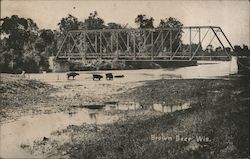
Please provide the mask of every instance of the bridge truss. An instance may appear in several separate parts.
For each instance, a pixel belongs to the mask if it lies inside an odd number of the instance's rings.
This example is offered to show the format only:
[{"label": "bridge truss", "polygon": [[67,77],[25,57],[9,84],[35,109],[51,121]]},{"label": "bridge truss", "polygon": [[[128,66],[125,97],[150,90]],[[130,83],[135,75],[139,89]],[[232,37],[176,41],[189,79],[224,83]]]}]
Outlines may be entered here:
[{"label": "bridge truss", "polygon": [[[203,60],[213,60],[230,59],[230,50],[234,50],[227,37],[220,27],[214,26],[192,26],[190,27],[155,29],[112,29],[90,30],[73,30],[68,32],[63,41],[56,56],[56,60],[107,60],[140,61],[149,61],[153,60],[158,61],[180,61]],[[216,40],[218,41],[219,49],[214,52],[211,43]]]}]

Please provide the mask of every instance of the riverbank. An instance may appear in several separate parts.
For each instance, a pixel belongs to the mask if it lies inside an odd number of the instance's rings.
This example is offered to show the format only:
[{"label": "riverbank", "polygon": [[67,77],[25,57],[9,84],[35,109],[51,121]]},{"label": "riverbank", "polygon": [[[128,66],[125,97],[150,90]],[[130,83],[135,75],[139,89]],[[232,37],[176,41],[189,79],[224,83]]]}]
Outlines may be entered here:
[{"label": "riverbank", "polygon": [[[84,124],[80,126],[70,126],[66,129],[61,131],[59,136],[65,134],[70,135],[72,139],[60,145],[53,144],[56,146],[47,152],[53,159],[54,153],[60,156],[67,156],[71,158],[214,158],[247,158],[249,154],[249,96],[250,89],[244,79],[228,80],[167,80],[151,81],[145,86],[140,87],[130,92],[123,93],[124,100],[130,99],[148,103],[160,101],[171,104],[177,102],[181,102],[191,101],[192,108],[184,111],[179,111],[160,115],[151,109],[145,115],[134,116],[127,119],[126,122],[122,121],[102,127],[98,127],[96,131],[92,128]],[[92,136],[89,138],[82,134],[90,131]],[[180,136],[184,138],[181,142]],[[55,139],[52,143],[56,143]]]},{"label": "riverbank", "polygon": [[[48,114],[59,112],[68,112],[73,109],[82,104],[100,103],[105,102],[105,97],[110,96],[117,93],[121,93],[138,86],[143,84],[143,82],[124,82],[124,79],[119,79],[117,83],[110,81],[92,81],[92,74],[87,75],[84,80],[68,80],[65,74],[59,76],[53,74],[52,76],[49,74],[30,74],[25,78],[10,74],[1,74],[0,87],[1,94],[0,99],[1,116],[0,120],[2,124],[3,123],[15,120],[21,117],[29,115]],[[55,78],[60,78],[58,80]]]},{"label": "riverbank", "polygon": [[[53,132],[51,136],[44,136],[44,138],[35,140],[32,145],[22,144],[21,146],[24,150],[33,154],[45,156],[51,158],[67,157],[74,158],[162,158],[201,158],[244,158],[248,157],[249,147],[248,145],[249,141],[249,96],[250,89],[246,78],[238,79],[229,80],[209,79],[200,80],[170,79],[149,81],[142,85],[137,86],[117,94],[108,94],[103,97],[103,101],[112,100],[139,102],[142,107],[136,111],[120,110],[102,110],[104,114],[117,115],[121,117],[113,123],[108,124],[94,124],[70,125],[67,127]],[[189,102],[191,107],[186,110],[167,113],[155,110],[152,106],[154,103],[165,105],[180,105]],[[75,109],[72,105],[65,106],[65,111],[69,112]],[[197,137],[203,141],[197,141]],[[77,97],[75,101],[80,101]],[[183,141],[179,138],[183,136]],[[49,103],[49,97],[46,102]],[[40,88],[37,88],[38,93]]]},{"label": "riverbank", "polygon": [[47,101],[49,101],[53,98],[48,95],[57,90],[50,85],[43,82],[40,82],[35,80],[31,80],[23,79],[22,77],[18,77],[14,75],[5,75],[1,74],[0,87],[0,94],[1,92],[0,100],[1,118],[0,120],[2,124],[2,122],[14,120],[22,116],[30,114],[38,114],[45,113],[47,105]]}]

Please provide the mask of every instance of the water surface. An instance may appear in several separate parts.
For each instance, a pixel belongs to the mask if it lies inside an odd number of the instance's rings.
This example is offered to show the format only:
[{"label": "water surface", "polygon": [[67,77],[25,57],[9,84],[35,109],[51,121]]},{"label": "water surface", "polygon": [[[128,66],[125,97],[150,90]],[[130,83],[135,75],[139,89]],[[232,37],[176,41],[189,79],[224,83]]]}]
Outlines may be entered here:
[{"label": "water surface", "polygon": [[[237,65],[236,58],[232,58],[232,61],[199,61],[197,66],[186,67],[175,69],[168,68],[164,69],[123,70],[101,71],[81,71],[80,76],[76,76],[76,80],[67,80],[66,73],[29,74],[29,78],[43,81],[58,86],[74,85],[82,89],[89,86],[91,89],[96,87],[96,85],[107,85],[110,89],[112,85],[125,85],[130,84],[134,85],[141,81],[163,79],[198,79],[202,78],[209,79],[219,78],[228,75],[237,73],[238,69]],[[80,125],[84,123],[91,124],[102,124],[111,123],[118,120],[120,118],[115,115],[108,115],[101,112],[104,110],[93,110],[80,108],[73,112],[46,114],[23,117],[13,122],[1,124],[0,139],[0,157],[9,158],[32,158],[36,157],[25,152],[20,146],[22,144],[32,145],[33,141],[39,139],[50,136],[51,132],[65,128],[69,125]],[[105,103],[104,111],[120,110],[125,111],[142,109],[140,103],[128,102],[109,101]],[[191,108],[188,102],[182,105],[169,106],[156,103],[152,106],[155,111],[159,111],[167,113]],[[92,81],[92,74],[97,74],[95,73],[104,74],[108,72],[110,72],[116,75],[124,75],[124,78],[115,78],[111,82],[104,79],[100,81]],[[104,94],[100,89],[99,94]],[[64,92],[60,92],[63,93],[68,94]]]},{"label": "water surface", "polygon": [[2,124],[0,133],[1,137],[0,148],[0,157],[9,158],[32,158],[36,157],[29,154],[20,148],[21,144],[28,145],[32,145],[34,140],[41,139],[41,140],[45,137],[49,138],[52,132],[61,129],[65,128],[69,125],[80,125],[84,123],[91,124],[104,124],[111,123],[118,120],[118,116],[114,115],[110,116],[104,114],[97,110],[79,109],[74,112],[45,114],[32,116],[26,116],[19,119],[13,122]]}]

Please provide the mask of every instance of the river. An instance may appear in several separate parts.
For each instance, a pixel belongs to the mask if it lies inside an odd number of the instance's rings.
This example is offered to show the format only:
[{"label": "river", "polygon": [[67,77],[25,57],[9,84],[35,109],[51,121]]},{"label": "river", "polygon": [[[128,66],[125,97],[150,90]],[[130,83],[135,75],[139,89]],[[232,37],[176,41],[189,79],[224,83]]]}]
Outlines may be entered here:
[{"label": "river", "polygon": [[[83,108],[78,110],[75,112],[63,112],[22,117],[14,121],[1,124],[1,133],[0,158],[31,158],[42,157],[32,155],[24,151],[21,147],[21,145],[32,145],[34,140],[41,140],[45,137],[50,137],[51,132],[65,128],[69,125],[81,125],[82,123],[93,124],[104,124],[111,123],[120,119],[121,117],[114,115],[108,115],[99,110],[91,110]],[[232,57],[232,61],[199,61],[197,66],[186,67],[173,69],[172,68],[158,69],[125,70],[99,71],[81,71],[79,76],[74,80],[75,84],[80,84],[84,83],[89,85],[98,83],[99,84],[110,84],[110,81],[103,79],[100,81],[92,81],[92,74],[103,74],[110,72],[116,75],[124,75],[124,78],[114,79],[111,84],[135,84],[142,81],[164,79],[173,79],[177,78],[186,79],[207,79],[224,78],[225,75],[236,74],[238,70],[236,57]],[[65,73],[47,73],[45,74],[30,74],[26,76],[30,79],[34,79],[46,82],[56,86],[60,86],[71,83],[67,79]],[[123,103],[115,107],[115,109],[128,110],[140,109],[140,105],[137,103],[127,105]],[[164,108],[160,105],[155,104],[153,107],[164,112],[170,112],[169,110]],[[113,108],[111,107],[106,107],[106,111]],[[168,108],[172,111],[172,109]]]}]

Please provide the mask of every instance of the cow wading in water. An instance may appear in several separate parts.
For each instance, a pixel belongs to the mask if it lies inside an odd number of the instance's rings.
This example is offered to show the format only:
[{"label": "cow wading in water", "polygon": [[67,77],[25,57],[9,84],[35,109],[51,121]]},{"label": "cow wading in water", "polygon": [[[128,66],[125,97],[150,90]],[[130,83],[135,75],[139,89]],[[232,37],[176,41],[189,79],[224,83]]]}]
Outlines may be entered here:
[{"label": "cow wading in water", "polygon": [[74,77],[78,75],[79,75],[79,73],[73,72],[69,72],[68,74],[67,72],[68,81],[71,76],[73,77],[73,81],[74,79]]},{"label": "cow wading in water", "polygon": [[106,75],[106,79],[109,80],[113,80],[113,74],[111,73],[107,73]]},{"label": "cow wading in water", "polygon": [[99,75],[93,74],[93,80],[97,79],[99,80],[104,77],[101,75]]}]

